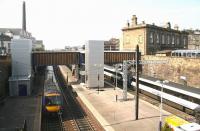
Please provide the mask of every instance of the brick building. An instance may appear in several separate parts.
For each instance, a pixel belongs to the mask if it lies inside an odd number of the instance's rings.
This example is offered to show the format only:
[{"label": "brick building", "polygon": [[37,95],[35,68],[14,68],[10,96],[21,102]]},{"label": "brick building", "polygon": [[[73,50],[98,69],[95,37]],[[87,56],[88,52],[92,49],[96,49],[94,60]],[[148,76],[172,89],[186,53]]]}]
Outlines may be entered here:
[{"label": "brick building", "polygon": [[127,22],[127,26],[122,29],[123,33],[121,45],[120,44],[121,49],[119,50],[135,50],[136,45],[139,45],[141,51],[143,55],[149,55],[154,54],[158,51],[166,50],[185,49],[189,48],[188,47],[188,34],[187,32],[178,30],[178,26],[176,25],[173,30],[171,27],[171,25],[169,22],[163,27],[156,26],[155,24],[147,24],[143,21],[142,23],[138,24],[136,15],[133,15],[132,18],[132,23]]}]

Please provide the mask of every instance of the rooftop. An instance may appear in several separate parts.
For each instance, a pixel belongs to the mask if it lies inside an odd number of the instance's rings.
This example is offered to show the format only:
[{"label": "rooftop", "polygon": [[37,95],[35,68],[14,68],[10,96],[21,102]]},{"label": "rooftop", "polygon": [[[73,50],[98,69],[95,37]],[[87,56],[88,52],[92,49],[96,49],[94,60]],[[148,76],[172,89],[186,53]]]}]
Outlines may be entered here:
[{"label": "rooftop", "polygon": [[160,26],[155,25],[155,23],[150,24],[146,24],[143,20],[142,23],[138,24],[136,15],[133,15],[132,19],[132,23],[131,26],[129,22],[127,22],[127,26],[123,28],[122,27],[122,31],[132,30],[134,29],[149,28],[160,29],[158,30],[172,31],[178,33],[184,33],[188,34],[189,33],[184,30],[182,31],[177,29],[179,28],[178,25],[174,25],[174,28],[171,28],[171,26],[170,22],[167,22],[166,25]]}]

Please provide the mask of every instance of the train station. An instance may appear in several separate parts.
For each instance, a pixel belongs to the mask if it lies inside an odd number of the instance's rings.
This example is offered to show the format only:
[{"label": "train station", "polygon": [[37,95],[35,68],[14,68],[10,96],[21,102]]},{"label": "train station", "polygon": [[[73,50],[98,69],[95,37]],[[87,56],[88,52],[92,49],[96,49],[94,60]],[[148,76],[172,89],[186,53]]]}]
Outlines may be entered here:
[{"label": "train station", "polygon": [[[97,37],[85,37],[83,32],[78,39],[77,36],[83,29],[78,25],[72,27],[75,29],[81,28],[77,31],[76,40],[81,38],[82,34],[86,39],[81,46],[74,47],[70,44],[61,49],[56,47],[61,44],[60,38],[64,44],[64,39],[68,38],[61,33],[57,33],[52,30],[48,32],[55,33],[53,37],[47,37],[50,39],[57,38],[53,49],[48,49],[50,45],[43,44],[43,40],[39,40],[26,30],[26,14],[34,11],[29,7],[31,12],[26,12],[26,2],[24,1],[22,5],[22,28],[0,28],[0,131],[106,131],[200,131],[200,69],[199,30],[181,30],[177,24],[172,29],[170,21],[163,26],[157,25],[154,23],[148,24],[143,21],[140,24],[136,15],[132,15],[131,22],[127,21],[126,25],[120,29],[122,38],[112,38],[109,40],[102,40]],[[62,9],[56,7],[63,7],[60,2],[52,5],[58,13]],[[99,33],[91,33],[95,35]]]},{"label": "train station", "polygon": [[[2,129],[21,129],[26,128],[30,130],[72,130],[77,128],[81,130],[98,130],[119,131],[124,130],[128,131],[135,130],[157,130],[166,128],[187,130],[188,128],[196,130],[200,127],[196,122],[198,122],[199,97],[199,90],[195,88],[181,85],[173,82],[163,81],[157,78],[140,75],[140,77],[136,76],[142,71],[141,64],[166,64],[166,61],[149,61],[141,62],[141,54],[137,50],[133,52],[104,52],[102,41],[95,41],[93,40],[86,43],[85,52],[44,52],[32,53],[34,72],[34,76],[30,83],[35,83],[25,90],[26,92],[20,91],[20,80],[16,80],[15,85],[10,84],[10,94],[12,97],[7,98],[3,103],[3,107],[0,112],[1,116]],[[30,68],[22,68],[18,62],[19,66],[14,66],[13,74],[17,73],[16,69],[22,73],[27,73]],[[12,63],[16,64],[15,61],[20,61],[20,53],[17,57],[13,57]],[[30,55],[26,55],[24,62],[30,62]],[[22,48],[15,47],[13,52],[18,52]],[[9,113],[12,105],[13,109],[13,114]],[[8,125],[10,119],[12,119],[12,126]],[[170,121],[174,121],[178,125],[174,126]],[[30,41],[22,41],[23,44]],[[135,70],[131,75],[131,70]],[[61,64],[66,61],[65,65]],[[177,118],[180,122],[177,123]],[[121,55],[116,55],[118,53]],[[137,81],[139,82],[137,86]]]}]

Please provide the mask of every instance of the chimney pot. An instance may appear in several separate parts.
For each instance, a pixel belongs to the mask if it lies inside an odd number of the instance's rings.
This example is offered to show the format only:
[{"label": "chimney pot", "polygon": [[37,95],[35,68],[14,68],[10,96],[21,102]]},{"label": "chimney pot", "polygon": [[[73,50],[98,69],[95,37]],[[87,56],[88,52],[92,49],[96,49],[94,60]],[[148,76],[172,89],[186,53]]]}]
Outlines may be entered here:
[{"label": "chimney pot", "polygon": [[137,19],[136,15],[133,15],[132,18],[132,26],[136,26],[137,24]]}]

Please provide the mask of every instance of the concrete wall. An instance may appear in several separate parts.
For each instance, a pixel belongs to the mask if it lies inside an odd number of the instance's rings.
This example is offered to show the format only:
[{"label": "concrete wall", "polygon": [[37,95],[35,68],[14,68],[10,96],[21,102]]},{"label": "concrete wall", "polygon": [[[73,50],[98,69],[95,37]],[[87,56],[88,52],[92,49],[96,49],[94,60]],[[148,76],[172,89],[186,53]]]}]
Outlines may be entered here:
[{"label": "concrete wall", "polygon": [[31,81],[32,69],[31,62],[32,42],[34,42],[30,39],[12,39],[11,42],[11,49],[12,67],[12,75],[9,79],[9,88],[10,96],[25,95],[30,95],[31,93]]},{"label": "concrete wall", "polygon": [[[90,40],[86,43],[85,48],[85,67],[87,78],[87,82],[86,80],[87,87],[104,87],[104,43],[103,41],[91,40]],[[98,81],[98,77],[99,75],[99,79]]]},{"label": "concrete wall", "polygon": [[183,84],[183,80],[180,79],[181,76],[185,76],[186,77],[188,86],[190,86],[200,88],[200,59],[190,58],[177,58],[171,57],[153,56],[142,56],[142,60],[165,60],[169,62],[166,64],[147,64],[143,66],[143,74],[158,78],[160,77],[161,79],[168,80],[174,82]]},{"label": "concrete wall", "polygon": [[11,42],[11,51],[12,55],[11,53],[12,61],[12,76],[18,76],[16,77],[23,76],[27,76],[31,75],[31,70],[32,72],[31,65],[31,58],[32,44],[32,40],[28,39],[12,39]]},{"label": "concrete wall", "polygon": [[10,92],[9,91],[10,96],[22,96],[24,95],[20,95],[19,90],[20,85],[25,85],[26,87],[26,95],[23,96],[29,95],[27,96],[31,95],[31,90],[32,92],[31,87],[31,80],[30,79],[28,80],[29,79],[25,80],[19,80],[19,78],[18,78],[14,80],[10,80],[9,84],[9,88]]}]

